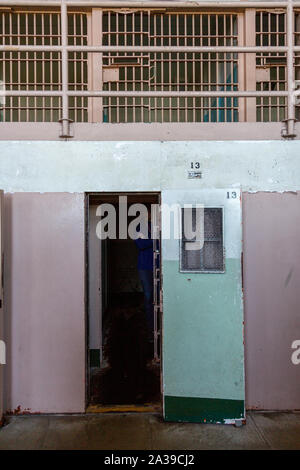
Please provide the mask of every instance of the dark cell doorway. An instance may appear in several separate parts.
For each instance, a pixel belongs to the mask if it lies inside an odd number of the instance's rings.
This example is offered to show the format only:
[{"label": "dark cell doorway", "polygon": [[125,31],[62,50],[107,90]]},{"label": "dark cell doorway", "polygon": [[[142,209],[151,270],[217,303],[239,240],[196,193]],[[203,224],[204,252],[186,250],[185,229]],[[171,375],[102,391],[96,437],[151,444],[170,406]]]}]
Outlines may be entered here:
[{"label": "dark cell doorway", "polygon": [[[88,194],[87,241],[88,329],[88,404],[101,407],[119,405],[159,405],[161,397],[161,347],[160,326],[161,322],[160,301],[160,238],[150,241],[152,248],[146,247],[148,257],[152,257],[151,299],[150,303],[145,301],[145,286],[139,270],[141,257],[145,256],[144,247],[142,255],[140,245],[129,236],[124,237],[124,223],[120,231],[120,211],[124,211],[124,206],[120,207],[120,198],[127,203],[126,211],[135,204],[144,204],[149,214],[149,227],[155,226],[159,232],[159,193],[120,193],[118,194]],[[102,203],[114,207],[116,219],[115,238],[112,231],[106,240],[99,238],[99,221],[108,214],[101,216],[99,208]],[[149,327],[149,304],[152,304],[153,326]],[[138,214],[127,218],[126,232],[129,225]],[[152,210],[155,204],[156,210]]]}]

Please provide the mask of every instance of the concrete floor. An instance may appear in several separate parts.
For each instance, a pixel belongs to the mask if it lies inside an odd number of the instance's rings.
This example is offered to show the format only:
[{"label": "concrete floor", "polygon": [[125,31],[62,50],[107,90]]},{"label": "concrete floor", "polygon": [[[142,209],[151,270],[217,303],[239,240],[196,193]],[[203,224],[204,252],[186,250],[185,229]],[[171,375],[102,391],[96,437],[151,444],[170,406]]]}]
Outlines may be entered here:
[{"label": "concrete floor", "polygon": [[116,450],[133,450],[137,449],[152,450],[241,449],[300,449],[300,412],[291,413],[269,412],[248,412],[247,417],[247,425],[240,428],[228,425],[193,424],[185,423],[165,423],[159,415],[142,413],[120,414],[102,414],[67,416],[63,415],[39,416],[13,416],[8,419],[8,423],[0,431],[0,449],[60,449],[64,450],[81,449]]}]

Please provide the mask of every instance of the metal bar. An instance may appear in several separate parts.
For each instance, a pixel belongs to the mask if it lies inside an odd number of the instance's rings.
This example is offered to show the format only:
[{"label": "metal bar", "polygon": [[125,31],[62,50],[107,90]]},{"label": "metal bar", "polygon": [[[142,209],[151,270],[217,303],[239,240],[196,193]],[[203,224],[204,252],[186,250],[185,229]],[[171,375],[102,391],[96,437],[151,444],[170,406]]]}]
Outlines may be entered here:
[{"label": "metal bar", "polygon": [[[92,66],[88,72],[88,76],[91,76],[91,82],[93,85],[90,89],[103,90],[103,54],[92,54],[91,60]],[[103,37],[102,30],[102,10],[97,9],[93,9],[92,13],[91,26],[92,29],[91,34],[91,43],[101,45]],[[103,122],[103,99],[94,99],[91,101],[92,109],[92,122]]]},{"label": "metal bar", "polygon": [[[279,31],[279,15],[276,15],[276,31]],[[279,46],[279,41],[280,39],[279,34],[276,34],[276,46]],[[277,117],[279,112],[279,107],[277,107]],[[277,70],[277,74],[279,72],[278,68]]]},{"label": "metal bar", "polygon": [[[212,57],[210,54],[208,57],[208,84],[209,90],[212,90],[211,76],[212,74]],[[210,14],[208,17],[208,22],[207,26],[208,30],[208,37],[207,35],[208,44],[211,44],[210,29]],[[209,115],[209,121],[213,120],[212,119],[212,102],[213,101],[209,100],[208,109],[209,107],[209,112],[208,117]]]},{"label": "metal bar", "polygon": [[[17,68],[18,70],[17,72],[18,82],[21,82],[21,61],[19,60],[17,64]],[[18,101],[18,121],[22,120],[21,119],[21,103],[20,99],[21,99],[19,96]],[[20,33],[20,16],[18,13],[17,18],[17,29],[19,35]],[[18,38],[17,37],[19,43],[19,36]]]},{"label": "metal bar", "polygon": [[[65,93],[62,91],[46,91],[34,90],[30,91],[22,90],[15,90],[11,91],[7,90],[8,91],[0,91],[0,96],[34,96],[39,97],[43,96],[56,97],[70,96],[95,97],[138,97],[142,98],[155,97],[165,98],[176,97],[180,98],[191,97],[208,97],[212,98],[217,97],[270,97],[275,96],[280,97],[284,97],[288,96],[288,91],[210,91],[134,91],[118,91],[114,92],[108,91],[84,91],[86,90],[68,91]],[[298,96],[299,92],[294,91],[294,96]]]},{"label": "metal bar", "polygon": [[[88,84],[87,82],[88,89],[93,89],[93,78],[94,80],[93,73],[93,54],[88,54],[87,62],[88,72]],[[93,32],[92,21],[92,13],[91,13],[87,15],[87,26],[88,44],[90,44],[94,41],[92,36]],[[94,99],[88,98],[88,122],[93,122],[93,103]],[[102,77],[102,59],[101,61],[101,79]]]},{"label": "metal bar", "polygon": [[[64,47],[66,52],[93,52],[98,53],[119,52],[160,53],[213,53],[217,52],[222,53],[238,53],[281,52],[288,52],[288,46],[204,46],[140,46],[79,46],[50,46],[34,45],[30,46],[24,45],[0,45],[0,52],[27,52],[31,51],[56,52],[62,51]],[[300,46],[295,46],[291,48],[298,53],[300,50]]]},{"label": "metal bar", "polygon": [[287,82],[288,98],[287,121],[287,136],[294,136],[295,113],[294,98],[294,93],[293,95],[294,87],[294,55],[293,51],[294,39],[294,21],[293,0],[289,0],[287,8],[287,20],[287,44],[288,48],[287,55]]},{"label": "metal bar", "polygon": [[[246,55],[238,55],[238,86],[240,90],[245,90],[245,84],[246,72],[245,67]],[[245,33],[245,21],[244,23],[245,15],[243,14],[238,14],[238,45],[244,45]],[[245,122],[246,104],[246,99],[241,99],[238,103],[238,109],[239,122]]]},{"label": "metal bar", "polygon": [[[272,32],[271,31],[271,16],[270,12],[267,13],[268,21],[268,30],[267,28],[268,33]],[[267,109],[268,109],[268,121],[271,121],[271,111],[272,109],[270,105],[271,105],[271,101],[269,97],[268,101],[269,105]],[[268,46],[271,45],[271,38],[270,34],[268,34],[267,38],[268,42]],[[269,88],[270,86],[270,80],[269,82]],[[276,107],[275,109],[277,109]],[[277,69],[276,70],[277,72]]]},{"label": "metal bar", "polygon": [[[35,90],[37,87],[37,70],[38,66],[37,59],[37,55],[35,52],[34,57],[34,84]],[[33,40],[35,46],[36,44],[36,15],[37,14],[33,13]],[[37,101],[35,97],[34,102],[34,120],[36,123],[37,119]],[[42,54],[42,57],[44,57],[44,54]]]},{"label": "metal bar", "polygon": [[[111,45],[111,14],[112,13],[108,12],[108,25],[107,29],[108,33],[108,44]],[[112,114],[111,99],[109,98],[106,103],[108,106],[107,105],[108,113],[108,119],[110,123],[112,120]],[[107,83],[107,89],[111,90],[111,84],[109,83]],[[108,62],[109,64],[111,60],[109,56],[109,60]]]},{"label": "metal bar", "polygon": [[[158,39],[157,36],[157,24],[156,15],[154,15],[154,42],[156,47]],[[155,118],[154,119],[156,123],[157,121],[157,99],[153,100],[154,114]],[[156,75],[157,67],[158,60],[157,56],[154,56],[154,71]],[[157,88],[157,80],[155,80],[154,83],[154,89],[156,92]],[[150,119],[152,119],[152,113],[151,106],[152,104],[150,100],[150,108],[149,106],[151,116]],[[151,86],[151,82],[150,80],[150,84]],[[179,67],[179,62],[178,65]]]},{"label": "metal bar", "polygon": [[68,97],[68,54],[67,50],[68,32],[68,22],[67,5],[66,0],[61,0],[61,56],[62,68],[61,66],[62,76],[61,78],[62,86],[62,133],[61,137],[69,136],[69,120]]},{"label": "metal bar", "polygon": [[[255,45],[256,41],[257,34],[259,38],[259,44],[262,44],[262,35],[260,34],[262,30],[262,13],[259,14],[260,27],[259,28],[259,35],[256,29],[256,12],[253,10],[245,10],[245,38],[246,44]],[[249,54],[245,56],[245,71],[246,81],[245,88],[248,90],[256,90],[257,85],[256,78],[256,54]],[[256,122],[257,118],[256,99],[247,99],[246,102],[246,122]],[[260,85],[261,89],[263,87]]]},{"label": "metal bar", "polygon": [[[188,83],[187,64],[187,55],[185,55],[184,58],[184,75],[185,87],[186,87]],[[184,45],[186,48],[187,44],[187,15],[184,15]],[[188,122],[188,116],[187,103],[187,99],[185,99],[184,102],[184,122]]]},{"label": "metal bar", "polygon": [[[120,121],[120,101],[117,97],[116,115],[117,114],[116,122],[119,123]],[[117,12],[116,17],[116,29],[117,33],[119,33],[120,26],[119,23],[119,15]],[[120,47],[119,44],[120,35],[118,34],[116,36],[117,43],[116,41],[116,47],[118,48]],[[120,91],[120,81],[119,79],[116,83],[117,91]],[[111,29],[110,30],[111,32]]]},{"label": "metal bar", "polygon": [[[68,28],[68,34],[71,33],[72,35],[71,37],[75,44],[76,44],[75,40],[76,22],[76,15],[73,13],[72,15],[68,15],[72,18],[71,24],[69,21]],[[74,89],[77,89],[77,53],[73,53],[73,61],[72,65],[73,71],[73,83]],[[72,109],[75,123],[77,121],[78,107],[78,100],[74,98],[74,101],[70,102],[70,109],[73,105],[75,109]]]},{"label": "metal bar", "polygon": [[[46,62],[45,57],[45,53],[43,53],[42,56],[43,63],[42,70],[42,88],[44,91],[45,87],[45,66]],[[45,45],[45,40],[44,21],[44,16],[42,13],[41,17],[42,37],[41,36],[42,44]],[[43,97],[42,100],[42,121],[45,122],[45,118],[46,114],[45,109],[45,101],[46,97]]]},{"label": "metal bar", "polygon": [[[265,1],[243,1],[239,2],[235,1],[213,1],[215,0],[208,1],[194,0],[193,2],[187,1],[176,1],[172,2],[168,1],[126,1],[118,0],[114,1],[88,0],[82,1],[70,0],[66,0],[67,6],[74,7],[88,7],[117,8],[135,8],[139,7],[144,8],[210,8],[214,7],[222,8],[273,8],[286,7],[289,1],[277,1],[271,2]],[[15,0],[8,3],[8,0],[0,0],[0,6],[41,6],[41,0]],[[47,7],[60,6],[61,0],[47,0]],[[300,7],[300,2],[299,1],[293,1],[293,7]]]},{"label": "metal bar", "polygon": [[[298,13],[296,14],[295,23],[295,44],[299,45],[300,41],[300,33],[299,35],[300,29],[300,14]],[[295,84],[297,87],[297,81],[299,84],[300,74],[300,58],[298,54],[295,58]],[[299,120],[299,102],[295,101],[295,118]]]},{"label": "metal bar", "polygon": [[[50,81],[52,85],[54,81],[53,79],[54,75],[53,70],[53,53],[50,53]],[[50,121],[53,121],[54,119],[54,113],[53,109],[54,105],[54,101],[55,100],[51,99],[51,107],[52,109],[50,111]],[[50,13],[49,18],[49,32],[51,36],[52,33],[52,16]],[[53,39],[50,35],[50,44],[52,44]]]},{"label": "metal bar", "polygon": [[[192,66],[193,87],[193,91],[195,91],[195,79],[196,75],[195,64],[195,54],[193,54],[192,59],[193,59]],[[192,41],[192,45],[195,46],[195,16],[193,16],[192,21],[192,37],[193,35]],[[195,122],[196,122],[196,101],[194,96],[193,101],[192,121]]]},{"label": "metal bar", "polygon": [[[11,53],[9,57],[9,76],[10,86],[12,89],[13,83],[13,54]],[[10,120],[13,121],[13,104],[14,106],[13,100],[11,100],[11,101]],[[9,18],[9,31],[12,31],[12,16],[10,13]]]},{"label": "metal bar", "polygon": [[245,97],[268,96],[288,96],[288,91],[271,91],[273,92],[265,91],[179,91],[140,91],[136,92],[134,91],[120,91],[116,92],[102,91],[75,91],[69,91],[67,96],[88,96],[103,97],[107,96],[124,97],[140,97],[144,98],[149,97],[158,97],[162,98],[175,97],[179,97],[183,98],[190,97]]},{"label": "metal bar", "polygon": [[[27,51],[26,56],[26,90],[29,90],[30,86],[31,79],[29,69],[29,62],[28,60],[30,56]],[[25,17],[26,19],[25,23],[26,39],[26,44],[28,44],[29,38],[29,36],[28,31],[29,33],[28,24],[28,15],[27,13]],[[29,121],[30,111],[30,101],[27,97],[26,102],[27,107],[26,114],[26,120]]]},{"label": "metal bar", "polygon": [[[176,58],[176,78],[177,86],[176,84],[177,90],[178,91],[179,91],[180,85],[179,86],[180,78],[180,69],[179,56],[177,53]],[[176,39],[177,47],[180,43],[179,34],[179,14],[176,14],[176,27],[177,41]],[[177,104],[177,121],[179,124],[180,120],[180,104],[179,99],[176,100]]]},{"label": "metal bar", "polygon": [[[124,23],[123,30],[125,34],[124,35],[124,45],[127,46],[127,15],[125,15],[124,18]],[[125,122],[128,122],[128,101],[126,97],[125,99],[125,106],[124,110],[125,114]],[[125,74],[124,81],[125,81],[124,86],[127,87],[128,85],[128,71],[129,73],[128,67],[125,67],[125,71],[124,69]],[[133,105],[133,110],[135,109]],[[127,57],[127,52],[126,55]]]}]

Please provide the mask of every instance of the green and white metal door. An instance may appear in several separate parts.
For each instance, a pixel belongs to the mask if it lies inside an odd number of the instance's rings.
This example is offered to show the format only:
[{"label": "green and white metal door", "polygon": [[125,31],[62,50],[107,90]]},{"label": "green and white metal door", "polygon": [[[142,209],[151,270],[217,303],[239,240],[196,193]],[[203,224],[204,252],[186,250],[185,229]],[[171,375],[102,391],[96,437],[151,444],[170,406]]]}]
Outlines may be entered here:
[{"label": "green and white metal door", "polygon": [[[241,423],[245,416],[244,409],[244,359],[241,254],[242,227],[241,222],[241,202],[239,189],[192,190],[167,190],[162,192],[162,264],[163,286],[163,372],[164,418],[169,421],[211,422],[218,423]],[[185,230],[189,216],[191,217],[194,234],[186,236]],[[174,222],[179,223],[180,241],[174,230]],[[195,220],[199,220],[199,226],[195,225]]]}]

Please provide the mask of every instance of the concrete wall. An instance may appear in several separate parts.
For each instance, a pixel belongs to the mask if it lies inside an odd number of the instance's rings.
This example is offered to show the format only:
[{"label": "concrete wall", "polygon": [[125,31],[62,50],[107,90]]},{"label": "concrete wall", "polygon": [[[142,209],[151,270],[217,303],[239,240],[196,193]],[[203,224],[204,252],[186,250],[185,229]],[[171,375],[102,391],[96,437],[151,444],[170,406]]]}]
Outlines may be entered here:
[{"label": "concrete wall", "polygon": [[[5,315],[9,321],[7,334],[8,350],[7,406],[12,409],[20,406],[35,411],[52,412],[84,411],[85,334],[84,329],[84,200],[83,191],[161,191],[167,189],[195,189],[237,187],[240,183],[246,193],[244,204],[244,246],[246,377],[247,407],[278,408],[300,408],[299,377],[300,367],[291,363],[291,344],[294,339],[300,339],[298,274],[299,238],[299,196],[283,192],[300,190],[300,142],[192,142],[0,142],[0,187],[6,191],[6,215]],[[202,179],[192,180],[187,178],[191,162],[200,162]],[[52,194],[39,194],[40,190]],[[257,194],[250,191],[264,191]],[[282,217],[283,227],[279,225]]]},{"label": "concrete wall", "polygon": [[27,410],[31,412],[83,412],[85,404],[85,324],[84,299],[84,196],[76,194],[46,194],[16,193],[5,197],[5,297],[6,337],[8,352],[5,381],[7,399],[6,408],[13,410],[20,407],[21,411]]},{"label": "concrete wall", "polygon": [[[256,142],[238,141],[214,142],[210,141],[164,142],[155,141],[147,142],[37,142],[26,142],[2,141],[0,145],[0,188],[8,192],[22,191],[53,192],[118,191],[159,191],[163,189],[187,189],[222,188],[241,186],[244,191],[287,191],[300,189],[300,141],[270,141]],[[188,172],[191,168],[191,162],[200,162],[201,179],[188,179]]]}]

